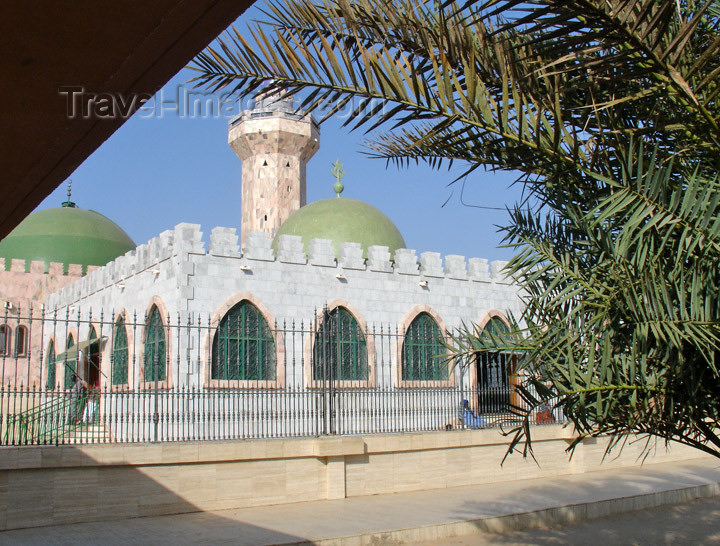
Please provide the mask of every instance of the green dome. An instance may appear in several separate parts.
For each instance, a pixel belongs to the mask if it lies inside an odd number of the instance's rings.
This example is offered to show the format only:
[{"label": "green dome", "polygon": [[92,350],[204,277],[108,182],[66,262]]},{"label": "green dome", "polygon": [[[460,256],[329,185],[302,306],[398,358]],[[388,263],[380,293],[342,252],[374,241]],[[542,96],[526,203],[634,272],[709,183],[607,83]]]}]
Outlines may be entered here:
[{"label": "green dome", "polygon": [[26,259],[26,271],[29,270],[30,260],[44,261],[47,269],[49,262],[59,262],[65,264],[65,271],[68,264],[81,264],[84,272],[88,265],[102,266],[136,247],[131,238],[116,224],[106,217],[94,211],[76,208],[71,205],[35,211],[27,217],[4,239],[0,243],[0,257],[5,259],[6,269],[9,269],[11,259]]},{"label": "green dome", "polygon": [[278,231],[273,242],[273,248],[277,249],[277,243],[279,235],[301,235],[306,252],[311,239],[318,238],[333,240],[336,256],[341,242],[355,242],[360,243],[366,258],[368,246],[378,245],[387,246],[392,256],[397,248],[405,248],[405,242],[400,232],[391,220],[376,208],[364,202],[353,199],[339,197],[317,201],[303,207],[291,215],[282,225]]}]

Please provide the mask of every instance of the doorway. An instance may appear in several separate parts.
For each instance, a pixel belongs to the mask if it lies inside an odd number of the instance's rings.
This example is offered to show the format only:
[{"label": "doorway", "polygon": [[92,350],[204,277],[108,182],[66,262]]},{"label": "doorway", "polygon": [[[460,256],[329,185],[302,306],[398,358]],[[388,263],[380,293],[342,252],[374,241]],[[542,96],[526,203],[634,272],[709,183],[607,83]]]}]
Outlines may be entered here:
[{"label": "doorway", "polygon": [[100,346],[100,341],[98,338],[94,326],[90,331],[87,350],[88,350],[85,368],[85,379],[91,388],[98,388],[100,385],[100,367],[101,363]]}]

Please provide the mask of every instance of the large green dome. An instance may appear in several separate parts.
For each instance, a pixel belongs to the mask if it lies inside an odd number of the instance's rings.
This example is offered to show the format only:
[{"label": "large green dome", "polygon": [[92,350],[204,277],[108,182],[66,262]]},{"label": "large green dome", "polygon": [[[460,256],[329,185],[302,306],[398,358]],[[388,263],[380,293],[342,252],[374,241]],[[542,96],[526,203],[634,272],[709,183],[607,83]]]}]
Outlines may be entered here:
[{"label": "large green dome", "polygon": [[76,208],[69,202],[69,206],[46,209],[34,212],[27,217],[4,239],[0,243],[0,258],[4,258],[7,270],[12,259],[26,259],[26,270],[29,270],[30,260],[44,261],[47,269],[49,262],[59,262],[65,264],[65,271],[68,264],[81,264],[84,273],[88,265],[101,266],[135,248],[135,244],[125,231],[112,221],[98,212]]},{"label": "large green dome", "polygon": [[301,235],[306,252],[311,239],[318,238],[333,240],[336,256],[341,242],[356,242],[361,244],[365,258],[369,246],[378,245],[387,246],[392,256],[397,248],[405,248],[405,242],[400,232],[391,220],[375,207],[359,200],[337,197],[314,202],[301,208],[290,216],[280,227],[273,242],[273,248],[277,249],[277,243],[279,235]]}]

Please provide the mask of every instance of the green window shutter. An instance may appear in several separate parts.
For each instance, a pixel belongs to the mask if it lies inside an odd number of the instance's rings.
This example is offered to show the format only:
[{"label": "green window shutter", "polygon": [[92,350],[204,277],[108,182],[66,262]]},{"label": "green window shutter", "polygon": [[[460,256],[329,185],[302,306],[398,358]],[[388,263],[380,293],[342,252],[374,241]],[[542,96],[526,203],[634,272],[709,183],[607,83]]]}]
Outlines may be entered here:
[{"label": "green window shutter", "polygon": [[114,328],[113,337],[112,367],[111,376],[112,385],[123,385],[128,383],[128,347],[127,334],[124,320],[121,316],[117,321]]},{"label": "green window shutter", "polygon": [[274,380],[276,376],[276,351],[273,335],[262,313],[249,301],[243,300],[231,308],[221,320],[213,338],[211,372],[211,379],[216,380]]},{"label": "green window shutter", "polygon": [[442,358],[435,358],[445,354],[445,348],[441,341],[442,337],[440,329],[436,321],[427,313],[420,313],[412,322],[408,328],[403,341],[401,369],[402,381],[439,381],[448,379],[448,369]]},{"label": "green window shutter", "polygon": [[313,353],[313,379],[318,380],[331,380],[354,381],[368,379],[368,356],[365,338],[354,316],[345,307],[337,307],[325,315],[316,335]]},{"label": "green window shutter", "polygon": [[146,326],[144,364],[144,382],[166,381],[166,339],[163,321],[157,306],[153,306],[149,314]]},{"label": "green window shutter", "polygon": [[[63,360],[64,376],[64,387],[67,389],[72,388],[74,384],[72,377],[75,373],[76,363],[76,359],[68,360],[66,356],[64,362]],[[66,355],[75,344],[73,337],[70,335],[67,340],[66,349]]]},{"label": "green window shutter", "polygon": [[53,390],[55,386],[56,378],[56,371],[55,358],[56,358],[54,346],[54,342],[51,340],[48,347],[46,358],[46,390]]}]

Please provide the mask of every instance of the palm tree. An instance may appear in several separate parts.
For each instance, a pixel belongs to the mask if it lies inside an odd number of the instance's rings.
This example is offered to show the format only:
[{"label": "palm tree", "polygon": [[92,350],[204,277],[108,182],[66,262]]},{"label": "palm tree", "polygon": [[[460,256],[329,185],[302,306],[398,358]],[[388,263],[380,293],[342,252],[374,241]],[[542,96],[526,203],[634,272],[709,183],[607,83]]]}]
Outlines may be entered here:
[{"label": "palm tree", "polygon": [[528,308],[515,322],[515,335],[496,339],[468,327],[457,334],[452,345],[452,364],[464,365],[479,351],[515,350],[524,379],[520,387],[522,424],[515,429],[511,450],[522,440],[531,453],[529,424],[535,408],[550,401],[562,409],[578,430],[578,442],[586,435],[611,434],[616,444],[634,433],[677,441],[720,457],[720,390],[718,354],[720,347],[720,43],[720,6],[716,0],[550,0],[474,2],[393,0],[284,0],[267,5],[263,21],[250,26],[248,38],[233,28],[193,61],[197,85],[213,92],[224,88],[242,96],[264,88],[299,95],[302,110],[326,106],[323,120],[341,110],[349,111],[346,126],[367,129],[369,154],[403,166],[422,160],[436,167],[463,161],[467,174],[479,167],[516,171],[533,199],[512,207],[505,242],[518,251],[507,270],[523,286]]}]

